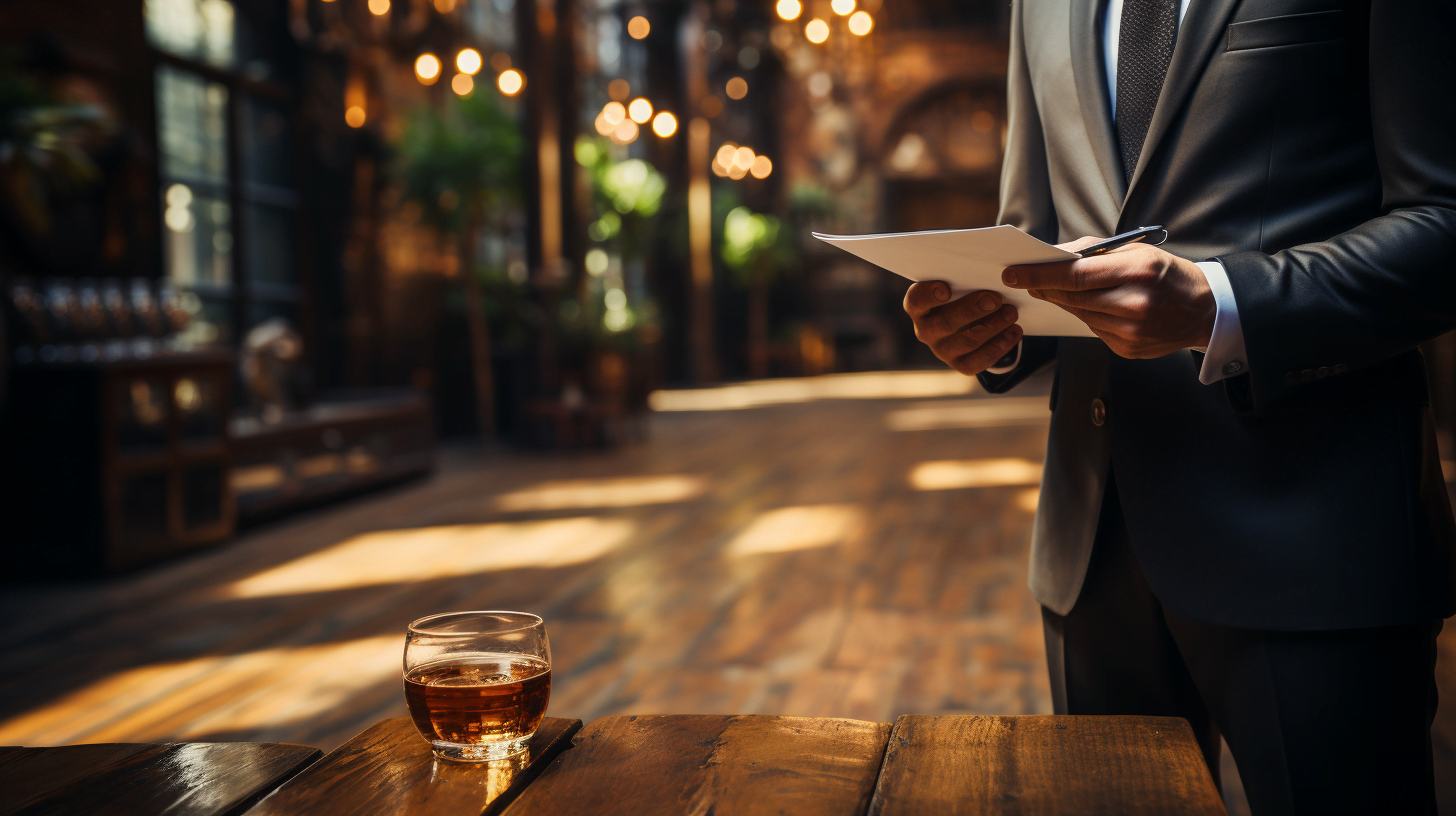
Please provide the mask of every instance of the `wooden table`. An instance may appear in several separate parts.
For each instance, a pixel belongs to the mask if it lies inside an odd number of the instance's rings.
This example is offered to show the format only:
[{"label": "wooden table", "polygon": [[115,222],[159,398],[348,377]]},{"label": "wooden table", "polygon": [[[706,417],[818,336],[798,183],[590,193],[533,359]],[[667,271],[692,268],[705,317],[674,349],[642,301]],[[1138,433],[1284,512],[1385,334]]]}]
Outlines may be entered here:
[{"label": "wooden table", "polygon": [[407,717],[381,721],[314,763],[319,751],[297,746],[242,744],[163,745],[96,745],[41,749],[0,748],[0,815],[86,813],[284,816],[396,814],[400,816],[779,816],[939,816],[943,814],[1053,816],[1068,814],[1227,816],[1187,722],[1172,717],[902,716],[893,724],[839,719],[749,715],[608,716],[583,727],[578,720],[547,718],[521,758],[477,765],[436,760]]},{"label": "wooden table", "polygon": [[191,744],[101,744],[43,748],[0,747],[0,814],[22,814],[26,816],[86,814],[197,816],[231,816],[239,814],[322,754],[318,749],[295,745],[252,743],[195,743]]},{"label": "wooden table", "polygon": [[1224,816],[1225,811],[1187,722],[1175,718],[1011,716],[903,716],[893,724],[838,719],[771,716],[672,715],[607,717],[581,727],[579,721],[547,719],[532,743],[530,755],[512,767],[473,766],[435,761],[408,719],[386,720],[365,731],[293,779],[249,812],[248,816],[298,816],[318,814],[400,814],[404,816],[574,816],[578,814],[638,816],[779,816],[940,816],[944,814],[1075,814]]}]

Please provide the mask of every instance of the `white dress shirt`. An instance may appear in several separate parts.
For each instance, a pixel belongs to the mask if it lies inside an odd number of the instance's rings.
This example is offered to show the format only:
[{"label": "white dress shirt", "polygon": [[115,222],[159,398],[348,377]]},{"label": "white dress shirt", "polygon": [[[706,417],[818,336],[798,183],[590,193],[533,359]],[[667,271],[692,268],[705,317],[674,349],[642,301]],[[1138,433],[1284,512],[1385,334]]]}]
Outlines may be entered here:
[{"label": "white dress shirt", "polygon": [[[1215,322],[1207,349],[1199,349],[1206,352],[1199,376],[1200,382],[1206,385],[1246,372],[1248,368],[1245,344],[1233,291],[1225,269],[1219,261],[1213,260],[1196,264],[1203,272],[1212,291],[1216,306]],[[1117,62],[1123,0],[1108,0],[1102,32],[1105,75],[1114,119],[1116,114]],[[1012,365],[988,368],[988,373],[1001,374],[1010,372],[1019,361],[1021,348],[1019,343]],[[1179,16],[1180,24],[1191,0],[1180,0]]]}]

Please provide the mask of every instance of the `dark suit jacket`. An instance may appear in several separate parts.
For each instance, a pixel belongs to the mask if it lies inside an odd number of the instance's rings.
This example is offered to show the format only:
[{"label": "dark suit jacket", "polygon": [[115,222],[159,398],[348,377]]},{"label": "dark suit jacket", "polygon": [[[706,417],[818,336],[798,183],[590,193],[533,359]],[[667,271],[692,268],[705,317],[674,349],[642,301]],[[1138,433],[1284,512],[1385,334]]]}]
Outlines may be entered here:
[{"label": "dark suit jacket", "polygon": [[[1228,626],[1291,630],[1366,627],[1428,620],[1453,613],[1453,521],[1437,456],[1419,343],[1456,326],[1456,5],[1442,0],[1191,0],[1139,164],[1127,185],[1120,167],[1100,52],[1102,0],[1015,0],[1008,91],[1010,118],[1000,220],[1049,241],[1108,235],[1149,223],[1168,227],[1168,251],[1196,261],[1219,259],[1231,279],[1247,345],[1249,372],[1208,387],[1197,382],[1201,356],[1189,350],[1150,360],[1119,359],[1100,340],[1028,338],[1017,370],[981,380],[993,392],[1004,391],[1054,359],[1058,365],[1049,448],[1033,544],[1031,586],[1039,602],[1059,613],[1069,612],[1081,589],[1108,473],[1114,473],[1131,537],[1149,580],[1163,602],[1191,619]],[[1105,402],[1106,421],[1093,423],[1092,400]]]}]

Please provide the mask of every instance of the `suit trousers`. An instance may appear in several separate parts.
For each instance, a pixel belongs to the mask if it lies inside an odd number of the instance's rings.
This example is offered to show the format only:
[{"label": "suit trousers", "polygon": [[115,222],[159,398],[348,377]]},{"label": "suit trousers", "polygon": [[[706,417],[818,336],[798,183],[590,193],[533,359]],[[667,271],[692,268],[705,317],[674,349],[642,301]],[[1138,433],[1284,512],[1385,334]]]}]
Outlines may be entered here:
[{"label": "suit trousers", "polygon": [[[1064,616],[1042,609],[1054,709],[1057,714],[1176,716],[1189,720],[1216,781],[1219,777],[1220,737],[1228,741],[1254,816],[1286,814],[1436,814],[1430,730],[1438,701],[1433,671],[1441,620],[1415,625],[1332,631],[1270,631],[1212,626],[1186,619],[1159,601],[1146,582],[1125,523],[1115,487],[1110,476],[1089,569],[1074,608]],[[1177,546],[1177,542],[1145,542],[1144,546]]]}]

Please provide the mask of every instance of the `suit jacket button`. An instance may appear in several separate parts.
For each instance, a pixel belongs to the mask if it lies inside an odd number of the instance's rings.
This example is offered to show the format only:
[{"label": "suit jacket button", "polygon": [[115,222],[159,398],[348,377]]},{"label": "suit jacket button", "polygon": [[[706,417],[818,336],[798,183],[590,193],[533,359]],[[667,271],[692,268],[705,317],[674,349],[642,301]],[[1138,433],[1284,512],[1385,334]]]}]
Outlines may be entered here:
[{"label": "suit jacket button", "polygon": [[1307,383],[1313,381],[1315,377],[1313,369],[1307,369],[1302,371],[1300,377],[1302,382]]},{"label": "suit jacket button", "polygon": [[1232,360],[1225,364],[1222,369],[1222,373],[1229,377],[1237,374],[1242,371],[1244,367],[1244,363],[1239,360]]},{"label": "suit jacket button", "polygon": [[1333,370],[1329,367],[1319,367],[1315,373],[1316,378],[1320,379],[1328,376]]},{"label": "suit jacket button", "polygon": [[1105,423],[1106,415],[1106,408],[1104,402],[1100,399],[1093,399],[1091,406],[1091,413],[1092,421],[1095,426],[1101,426]]},{"label": "suit jacket button", "polygon": [[1348,371],[1348,366],[1345,364],[1339,364],[1332,367],[1331,372],[1335,374],[1342,374]]}]

